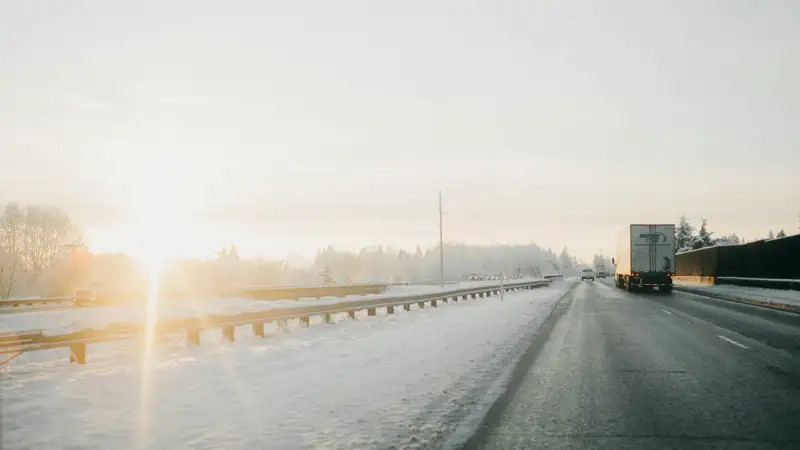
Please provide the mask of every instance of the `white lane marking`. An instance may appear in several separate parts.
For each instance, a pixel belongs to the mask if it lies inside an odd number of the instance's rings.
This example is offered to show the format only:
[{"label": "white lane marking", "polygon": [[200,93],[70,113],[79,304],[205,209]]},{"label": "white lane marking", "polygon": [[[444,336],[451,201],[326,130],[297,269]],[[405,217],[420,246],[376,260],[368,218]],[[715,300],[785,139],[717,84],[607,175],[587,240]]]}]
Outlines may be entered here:
[{"label": "white lane marking", "polygon": [[721,335],[717,335],[717,337],[727,342],[737,346],[743,349],[747,349],[750,348],[738,342]]},{"label": "white lane marking", "polygon": [[661,310],[668,314],[673,315],[673,313],[665,309],[663,309]]}]

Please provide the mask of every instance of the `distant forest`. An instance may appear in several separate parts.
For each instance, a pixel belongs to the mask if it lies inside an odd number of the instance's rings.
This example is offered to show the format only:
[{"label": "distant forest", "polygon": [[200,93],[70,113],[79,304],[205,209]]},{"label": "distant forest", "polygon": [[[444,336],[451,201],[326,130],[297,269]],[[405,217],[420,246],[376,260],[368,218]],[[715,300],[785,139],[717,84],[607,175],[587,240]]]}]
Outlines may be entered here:
[{"label": "distant forest", "polygon": [[[65,212],[54,206],[7,203],[0,217],[0,297],[69,295],[79,288],[97,288],[135,292],[141,291],[148,281],[142,270],[132,258],[124,254],[94,254],[87,251],[87,242]],[[380,246],[366,247],[357,252],[344,251],[329,247],[319,250],[312,262],[240,258],[235,245],[222,249],[214,259],[176,261],[167,267],[161,281],[164,290],[210,292],[225,290],[244,285],[303,285],[329,283],[385,282],[423,282],[439,280],[439,245],[423,249],[419,246],[412,250]],[[533,244],[480,246],[447,242],[444,246],[444,274],[446,279],[464,279],[473,274],[509,276],[554,273],[573,274],[586,265],[605,264],[608,271],[612,269],[610,256],[596,254],[589,263],[572,256],[566,247],[559,252]],[[736,234],[716,238],[704,218],[697,230],[685,217],[681,217],[676,227],[676,243],[679,252],[716,245],[727,245],[744,243]],[[782,229],[775,234],[770,230],[765,239],[771,239],[787,235]]]},{"label": "distant forest", "polygon": [[[7,203],[0,217],[0,297],[69,295],[80,287],[128,291],[140,291],[147,282],[144,272],[132,258],[124,254],[95,254],[87,251],[88,243],[67,213],[54,206],[28,205]],[[196,290],[200,292],[217,291],[243,285],[303,285],[329,282],[342,283],[371,282],[411,282],[439,280],[439,245],[423,249],[418,246],[412,251],[381,246],[366,247],[357,252],[342,251],[329,247],[319,250],[313,261],[302,263],[279,260],[241,259],[235,246],[222,249],[214,259],[177,261],[168,266],[161,282],[165,290]],[[500,245],[482,246],[462,244],[444,244],[445,274],[446,279],[462,279],[476,272],[489,275],[521,275],[537,273],[569,272],[584,263],[571,255],[565,247],[558,253],[532,243],[520,245]]]}]

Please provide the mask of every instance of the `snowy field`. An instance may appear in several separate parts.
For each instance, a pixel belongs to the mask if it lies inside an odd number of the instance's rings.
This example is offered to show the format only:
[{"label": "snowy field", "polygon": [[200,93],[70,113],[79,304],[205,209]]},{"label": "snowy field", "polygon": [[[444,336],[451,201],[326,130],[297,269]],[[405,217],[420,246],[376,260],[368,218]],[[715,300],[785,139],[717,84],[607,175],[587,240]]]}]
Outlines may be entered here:
[{"label": "snowy field", "polygon": [[763,302],[770,303],[776,303],[790,306],[793,309],[800,311],[800,291],[790,290],[769,289],[745,286],[725,285],[710,285],[687,282],[675,282],[676,286],[682,288],[691,289],[691,291],[720,298],[728,298],[741,301],[751,301],[757,303]]},{"label": "snowy field", "polygon": [[218,330],[205,331],[200,347],[187,347],[181,336],[155,347],[150,357],[139,355],[135,341],[90,345],[88,365],[68,365],[64,348],[26,354],[4,366],[2,382],[2,448],[149,448],[238,449],[265,448],[286,449],[327,448],[367,449],[394,448],[441,448],[446,436],[476,419],[476,411],[481,411],[500,394],[504,381],[534,334],[575,280],[555,281],[550,287],[507,293],[503,302],[499,297],[465,301],[386,315],[350,320],[338,315],[333,325],[314,323],[309,329],[294,327],[284,332],[273,331],[266,340],[251,335],[247,326],[238,328],[236,343],[221,342]]},{"label": "snowy field", "polygon": [[[91,328],[102,329],[113,323],[144,323],[146,305],[142,302],[134,304],[49,310],[45,308],[0,315],[0,332],[6,332],[28,330],[46,330],[46,334],[59,334]],[[302,307],[348,301],[438,292],[442,291],[441,287],[436,285],[404,285],[390,287],[382,294],[351,296],[342,298],[326,297],[319,299],[281,300],[256,300],[244,298],[222,298],[212,297],[174,300],[159,302],[157,314],[159,319],[200,317],[212,315],[230,315],[245,312],[252,312],[280,308]],[[479,281],[445,285],[444,291],[498,284],[498,281]]]}]

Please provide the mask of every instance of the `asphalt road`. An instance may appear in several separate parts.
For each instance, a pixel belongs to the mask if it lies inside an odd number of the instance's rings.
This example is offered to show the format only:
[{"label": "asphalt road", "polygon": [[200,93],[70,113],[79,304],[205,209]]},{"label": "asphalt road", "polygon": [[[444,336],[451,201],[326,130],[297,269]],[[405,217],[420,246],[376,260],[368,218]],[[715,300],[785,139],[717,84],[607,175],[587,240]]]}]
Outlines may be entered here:
[{"label": "asphalt road", "polygon": [[465,448],[554,449],[564,448],[621,449],[767,449],[800,448],[800,315],[748,306],[686,294],[627,293],[604,282],[581,282],[562,302],[543,328],[531,351],[531,364],[521,366],[508,392],[489,413],[485,423]]}]

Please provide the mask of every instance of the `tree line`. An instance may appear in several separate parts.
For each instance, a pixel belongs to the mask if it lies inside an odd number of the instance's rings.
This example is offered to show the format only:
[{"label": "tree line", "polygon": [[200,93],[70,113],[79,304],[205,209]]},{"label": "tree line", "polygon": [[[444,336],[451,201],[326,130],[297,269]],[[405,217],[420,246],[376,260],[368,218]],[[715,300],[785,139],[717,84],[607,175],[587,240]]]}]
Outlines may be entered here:
[{"label": "tree line", "polygon": [[[675,236],[676,248],[679,253],[713,246],[726,245],[736,245],[749,242],[739,237],[735,232],[724,236],[714,237],[715,232],[709,231],[706,218],[701,218],[701,224],[699,228],[694,227],[685,216],[681,216],[675,230]],[[773,239],[783,237],[787,235],[783,229],[780,229],[776,235],[771,228],[767,235],[763,238],[751,240],[750,242],[766,239]]]},{"label": "tree line", "polygon": [[[313,260],[303,264],[286,260],[272,260],[261,258],[244,259],[240,257],[236,245],[220,249],[215,259],[195,259],[175,261],[167,265],[160,280],[160,291],[165,294],[174,293],[210,294],[229,291],[240,286],[310,285],[376,282],[414,283],[439,281],[440,272],[438,244],[424,250],[418,246],[412,251],[384,246],[365,247],[355,252],[336,249],[330,246],[319,250]],[[549,273],[574,274],[582,262],[570,254],[566,248],[559,253],[530,244],[481,246],[462,244],[444,244],[444,275],[447,280],[463,280],[473,274],[490,275],[539,275]],[[85,270],[73,271],[73,280],[86,287],[137,294],[145,292],[147,280],[142,270],[125,254],[99,254],[91,256]]]},{"label": "tree line", "polygon": [[[382,246],[365,247],[356,252],[342,251],[329,247],[319,250],[310,271],[324,278],[341,283],[372,281],[418,282],[439,280],[440,274],[440,249],[438,244],[424,250],[418,245],[414,251]],[[503,274],[510,276],[560,272],[573,270],[582,263],[565,248],[559,253],[532,244],[482,246],[459,243],[445,243],[443,248],[444,260],[444,275],[446,279],[464,279],[475,273],[486,275],[496,275]]]},{"label": "tree line", "polygon": [[77,230],[73,226],[67,214],[56,206],[22,205],[12,201],[4,206],[0,218],[0,296],[8,298],[18,287],[22,290],[38,290],[40,286],[57,284],[63,281],[58,269],[68,251],[67,243],[81,243],[76,237]]},{"label": "tree line", "polygon": [[[147,276],[138,263],[126,254],[93,254],[86,251],[87,243],[67,213],[56,207],[43,205],[23,205],[14,202],[4,205],[0,219],[0,297],[69,295],[79,288],[104,289],[136,293],[146,291]],[[235,246],[222,249],[214,259],[174,261],[166,267],[161,281],[164,291],[182,291],[215,292],[243,285],[302,285],[328,283],[386,282],[423,282],[439,280],[439,245],[409,250],[380,245],[361,248],[357,251],[345,251],[329,247],[320,249],[311,261],[268,260],[263,258],[241,259]],[[444,274],[446,279],[464,279],[475,273],[486,275],[515,275],[575,272],[584,263],[564,248],[558,253],[533,243],[516,245],[471,245],[460,243],[445,243],[444,248]]]}]

